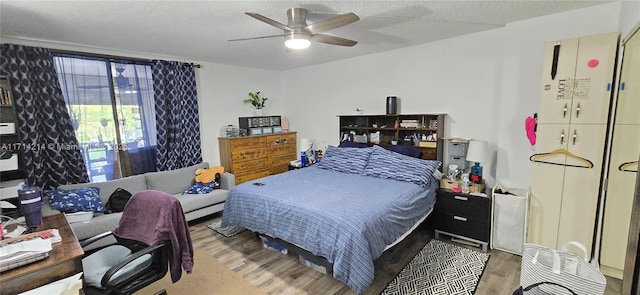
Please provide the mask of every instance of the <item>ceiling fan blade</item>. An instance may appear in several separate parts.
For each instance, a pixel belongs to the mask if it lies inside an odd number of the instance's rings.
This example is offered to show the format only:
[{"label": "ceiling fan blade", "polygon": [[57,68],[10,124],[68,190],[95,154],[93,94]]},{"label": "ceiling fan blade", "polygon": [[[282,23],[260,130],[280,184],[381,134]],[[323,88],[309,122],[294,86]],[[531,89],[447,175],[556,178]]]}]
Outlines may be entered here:
[{"label": "ceiling fan blade", "polygon": [[231,39],[227,41],[242,41],[251,40],[262,39],[278,37],[283,37],[283,35],[281,34],[279,35],[272,35],[268,36],[254,37],[249,38]]},{"label": "ceiling fan blade", "polygon": [[316,34],[311,37],[313,41],[330,44],[334,45],[347,46],[351,47],[357,44],[357,42],[352,40],[347,39],[328,35],[320,34]]},{"label": "ceiling fan blade", "polygon": [[346,13],[348,14],[343,14],[333,17],[328,18],[312,24],[306,26],[304,29],[305,30],[313,34],[321,33],[337,28],[349,24],[359,20],[359,17],[353,13]]},{"label": "ceiling fan blade", "polygon": [[277,28],[287,31],[293,31],[292,29],[285,25],[281,23],[261,15],[256,13],[255,13],[248,12],[244,13],[256,19],[271,25]]}]

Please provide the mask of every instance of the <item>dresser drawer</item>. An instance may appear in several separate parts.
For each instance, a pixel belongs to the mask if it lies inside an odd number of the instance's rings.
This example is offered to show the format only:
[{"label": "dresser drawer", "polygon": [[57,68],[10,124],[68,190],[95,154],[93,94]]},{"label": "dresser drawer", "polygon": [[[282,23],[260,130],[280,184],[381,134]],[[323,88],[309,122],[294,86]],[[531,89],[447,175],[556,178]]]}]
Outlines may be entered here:
[{"label": "dresser drawer", "polygon": [[252,173],[248,174],[240,175],[236,175],[235,180],[236,178],[236,184],[238,184],[256,179],[264,177],[269,176],[269,172],[268,170],[264,170],[262,171],[252,171]]},{"label": "dresser drawer", "polygon": [[457,194],[449,191],[439,190],[435,207],[438,212],[444,212],[458,215],[473,219],[484,220],[489,220],[491,211],[491,202],[490,198],[476,196],[463,194]]},{"label": "dresser drawer", "polygon": [[257,148],[242,150],[236,150],[232,151],[231,156],[232,162],[254,159],[266,158],[267,156],[267,152],[266,148],[262,147],[258,148]]},{"label": "dresser drawer", "polygon": [[267,158],[261,158],[259,159],[254,159],[242,161],[234,161],[232,165],[232,173],[237,176],[242,174],[246,174],[258,171],[267,170],[269,166]]},{"label": "dresser drawer", "polygon": [[435,229],[462,236],[485,242],[489,242],[490,227],[487,220],[480,220],[443,212],[435,212],[434,216],[435,224]]},{"label": "dresser drawer", "polygon": [[268,148],[268,153],[269,157],[272,157],[287,156],[287,155],[295,157],[296,155],[297,148],[295,144],[284,144],[286,145],[274,146]]},{"label": "dresser drawer", "polygon": [[267,136],[265,137],[266,141],[266,145],[267,147],[271,147],[285,145],[292,145],[294,148],[294,152],[295,154],[296,142],[296,134],[294,133],[290,133],[286,134],[279,134]]},{"label": "dresser drawer", "polygon": [[230,147],[232,151],[251,149],[257,148],[266,146],[265,145],[266,139],[265,137],[257,137],[253,138],[249,137],[244,138],[231,139],[230,142]]}]

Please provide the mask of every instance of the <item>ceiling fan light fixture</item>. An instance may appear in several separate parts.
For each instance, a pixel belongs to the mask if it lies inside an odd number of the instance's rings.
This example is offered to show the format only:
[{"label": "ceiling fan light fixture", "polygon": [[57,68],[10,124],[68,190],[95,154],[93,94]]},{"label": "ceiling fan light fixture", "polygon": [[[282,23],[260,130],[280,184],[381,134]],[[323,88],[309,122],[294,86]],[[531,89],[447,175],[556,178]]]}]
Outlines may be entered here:
[{"label": "ceiling fan light fixture", "polygon": [[290,49],[298,50],[307,48],[311,45],[310,44],[309,36],[299,33],[290,33],[292,34],[287,34],[285,37],[285,46]]}]

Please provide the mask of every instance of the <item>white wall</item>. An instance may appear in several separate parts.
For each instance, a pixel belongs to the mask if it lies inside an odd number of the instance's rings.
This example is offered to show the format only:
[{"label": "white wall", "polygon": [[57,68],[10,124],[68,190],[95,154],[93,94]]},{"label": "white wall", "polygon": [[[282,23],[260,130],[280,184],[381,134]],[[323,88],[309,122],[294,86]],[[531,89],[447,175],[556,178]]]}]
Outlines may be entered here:
[{"label": "white wall", "polygon": [[253,108],[249,105],[243,105],[242,100],[248,96],[248,92],[260,90],[264,97],[268,97],[267,106],[264,110],[264,115],[280,115],[284,113],[285,102],[282,98],[279,72],[209,63],[200,63],[204,66],[197,71],[198,75],[197,84],[198,88],[202,150],[203,160],[208,162],[212,165],[220,165],[218,138],[222,127],[226,125],[233,125],[237,126],[239,117],[253,116]]},{"label": "white wall", "polygon": [[538,110],[539,86],[543,46],[548,41],[618,31],[620,4],[618,2],[512,23],[502,28],[421,45],[283,72],[283,93],[287,98],[286,112],[290,115],[292,128],[298,131],[298,138],[307,137],[319,142],[320,146],[339,144],[338,114],[356,114],[355,108],[364,109],[366,114],[385,114],[385,96],[393,95],[401,98],[401,113],[446,113],[445,136],[450,137],[467,137],[489,141],[492,152],[491,162],[483,164],[488,185],[494,184],[496,179],[509,186],[527,188],[529,183],[530,167],[528,159],[532,150],[525,135],[524,120]]}]

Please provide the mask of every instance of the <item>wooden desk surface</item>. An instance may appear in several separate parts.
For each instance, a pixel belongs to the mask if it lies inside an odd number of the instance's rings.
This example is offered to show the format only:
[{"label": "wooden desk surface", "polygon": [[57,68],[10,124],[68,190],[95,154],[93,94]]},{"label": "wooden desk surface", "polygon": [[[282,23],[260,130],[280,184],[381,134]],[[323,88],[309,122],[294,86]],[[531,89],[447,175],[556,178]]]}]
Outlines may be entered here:
[{"label": "wooden desk surface", "polygon": [[42,286],[54,281],[65,278],[82,271],[82,267],[81,260],[84,253],[81,247],[64,215],[62,213],[45,217],[44,216],[42,225],[34,230],[39,231],[49,229],[58,229],[62,240],[60,243],[53,244],[48,258],[10,270],[0,273],[0,294],[16,294]]}]

